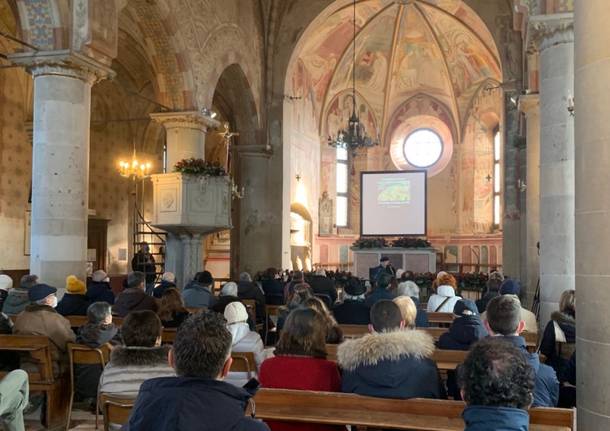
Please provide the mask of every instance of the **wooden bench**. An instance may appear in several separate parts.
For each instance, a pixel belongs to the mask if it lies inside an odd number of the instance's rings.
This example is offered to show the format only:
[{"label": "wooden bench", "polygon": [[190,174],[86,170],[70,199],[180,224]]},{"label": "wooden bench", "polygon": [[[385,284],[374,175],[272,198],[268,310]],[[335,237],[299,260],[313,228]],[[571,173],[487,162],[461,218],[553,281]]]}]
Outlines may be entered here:
[{"label": "wooden bench", "polygon": [[[44,413],[44,424],[47,428],[66,427],[68,407],[70,402],[70,386],[69,375],[66,373],[56,378],[53,372],[53,365],[51,353],[52,346],[50,340],[45,336],[21,335],[0,335],[0,351],[9,351],[27,353],[31,357],[27,360],[36,364],[37,371],[28,372],[30,392],[43,392],[46,397],[46,409]],[[7,373],[0,373],[1,377]]]},{"label": "wooden bench", "polygon": [[175,340],[177,331],[177,328],[163,328],[162,333],[162,343],[165,344],[173,344]]},{"label": "wooden bench", "polygon": [[128,421],[135,402],[133,399],[124,399],[104,394],[100,394],[100,403],[104,419],[104,431],[109,431],[112,424],[113,425],[125,425]]},{"label": "wooden bench", "polygon": [[[406,430],[435,431],[463,431],[464,423],[461,416],[465,405],[459,401],[417,399],[401,400],[367,397],[351,394],[273,389],[260,389],[254,398],[255,403],[252,407],[257,418],[265,420],[285,421],[316,424],[339,425],[350,425],[362,427],[387,428]],[[530,431],[570,431],[574,429],[574,411],[566,409],[530,409]]]},{"label": "wooden bench", "polygon": [[[537,348],[538,338],[538,334],[530,332],[524,332],[520,335],[525,339],[528,350],[533,351]],[[448,331],[448,328],[436,327],[431,327],[427,328],[416,328],[423,331],[424,331],[430,335],[436,343],[439,340],[440,336]]]},{"label": "wooden bench", "polygon": [[248,375],[248,379],[254,377],[257,373],[257,367],[254,354],[253,352],[232,352],[231,356],[233,360],[230,370],[232,372],[246,372]]},{"label": "wooden bench", "polygon": [[339,326],[343,333],[344,338],[348,339],[359,338],[369,333],[368,325],[341,324]]},{"label": "wooden bench", "polygon": [[427,314],[429,323],[433,326],[447,327],[451,325],[456,316],[452,313],[438,312],[428,312]]}]

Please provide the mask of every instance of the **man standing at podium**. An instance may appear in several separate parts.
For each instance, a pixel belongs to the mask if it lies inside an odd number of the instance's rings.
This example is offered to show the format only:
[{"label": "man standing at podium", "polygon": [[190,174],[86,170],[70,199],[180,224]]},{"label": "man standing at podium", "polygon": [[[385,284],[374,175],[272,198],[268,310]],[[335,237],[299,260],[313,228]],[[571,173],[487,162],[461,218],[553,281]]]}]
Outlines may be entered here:
[{"label": "man standing at podium", "polygon": [[369,279],[371,283],[375,283],[381,273],[385,272],[389,274],[394,277],[395,275],[395,269],[390,265],[390,260],[387,256],[383,256],[380,260],[380,264],[375,267],[371,267],[369,270]]}]

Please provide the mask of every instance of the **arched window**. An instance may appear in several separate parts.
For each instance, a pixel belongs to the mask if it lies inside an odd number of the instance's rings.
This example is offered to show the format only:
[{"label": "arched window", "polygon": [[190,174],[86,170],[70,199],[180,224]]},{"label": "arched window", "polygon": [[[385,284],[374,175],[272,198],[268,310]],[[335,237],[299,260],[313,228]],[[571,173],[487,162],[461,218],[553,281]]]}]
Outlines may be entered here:
[{"label": "arched window", "polygon": [[497,128],[494,133],[494,159],[493,182],[493,223],[495,227],[499,227],[501,223],[502,205],[501,192],[502,194],[502,154],[500,130]]},{"label": "arched window", "polygon": [[337,227],[348,227],[348,216],[349,186],[348,182],[349,178],[349,154],[347,149],[339,147],[336,150],[336,218],[335,223]]}]

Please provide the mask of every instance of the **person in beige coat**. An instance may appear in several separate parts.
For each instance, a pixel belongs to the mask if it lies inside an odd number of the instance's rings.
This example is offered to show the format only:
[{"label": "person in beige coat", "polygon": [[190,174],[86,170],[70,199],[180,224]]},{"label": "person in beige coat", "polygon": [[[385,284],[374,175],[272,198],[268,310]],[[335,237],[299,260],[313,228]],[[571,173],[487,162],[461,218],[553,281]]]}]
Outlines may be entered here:
[{"label": "person in beige coat", "polygon": [[[57,376],[67,369],[68,358],[67,357],[67,343],[75,341],[75,335],[71,328],[68,320],[54,310],[57,305],[56,288],[43,284],[37,284],[29,289],[28,294],[30,303],[23,312],[17,316],[13,330],[13,334],[18,335],[32,335],[47,336],[51,342],[52,349],[51,352],[53,363],[54,374]],[[36,365],[30,364],[26,361],[22,361],[22,368],[31,369]]]},{"label": "person in beige coat", "polygon": [[[532,333],[538,333],[538,325],[535,314],[529,310],[521,306],[521,318],[525,324],[524,331]],[[520,285],[517,281],[510,279],[506,279],[500,287],[499,294],[502,295],[513,295],[519,298],[520,292]],[[486,313],[481,313],[481,320],[484,321],[488,319]]]}]

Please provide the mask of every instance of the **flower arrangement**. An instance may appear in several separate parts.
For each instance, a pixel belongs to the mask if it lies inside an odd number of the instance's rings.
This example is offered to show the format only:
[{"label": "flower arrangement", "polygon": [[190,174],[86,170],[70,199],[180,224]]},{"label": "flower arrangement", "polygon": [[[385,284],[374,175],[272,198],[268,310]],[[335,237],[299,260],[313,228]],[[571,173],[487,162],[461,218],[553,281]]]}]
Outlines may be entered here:
[{"label": "flower arrangement", "polygon": [[200,159],[191,158],[189,159],[183,159],[177,162],[174,167],[174,172],[190,175],[211,177],[224,176],[228,175],[223,167],[217,163],[213,163]]},{"label": "flower arrangement", "polygon": [[431,246],[430,242],[422,238],[403,237],[397,239],[392,242],[392,247],[401,248],[430,248]]},{"label": "flower arrangement", "polygon": [[387,243],[385,238],[381,237],[375,237],[371,238],[360,238],[353,243],[353,247],[363,249],[370,248],[382,248],[387,247]]}]

